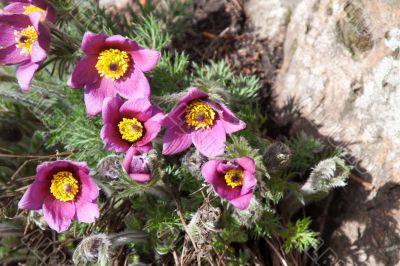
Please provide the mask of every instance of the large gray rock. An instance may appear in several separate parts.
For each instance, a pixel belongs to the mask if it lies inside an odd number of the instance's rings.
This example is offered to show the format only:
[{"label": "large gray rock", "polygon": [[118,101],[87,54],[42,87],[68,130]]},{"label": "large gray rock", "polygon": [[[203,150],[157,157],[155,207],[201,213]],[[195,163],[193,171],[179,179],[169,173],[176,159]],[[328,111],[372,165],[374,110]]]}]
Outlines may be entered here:
[{"label": "large gray rock", "polygon": [[400,0],[304,0],[300,1],[270,0],[251,0],[246,7],[246,12],[251,23],[261,38],[270,38],[272,43],[284,42],[284,61],[275,85],[278,107],[284,107],[290,98],[298,104],[305,119],[296,121],[292,131],[304,129],[301,124],[306,120],[310,124],[318,125],[318,134],[334,145],[344,143],[343,147],[353,156],[351,161],[375,187],[374,191],[368,192],[348,188],[336,219],[340,224],[332,235],[330,243],[339,258],[347,264],[380,265],[400,265],[400,239],[399,230],[400,214],[399,210],[400,152]]}]

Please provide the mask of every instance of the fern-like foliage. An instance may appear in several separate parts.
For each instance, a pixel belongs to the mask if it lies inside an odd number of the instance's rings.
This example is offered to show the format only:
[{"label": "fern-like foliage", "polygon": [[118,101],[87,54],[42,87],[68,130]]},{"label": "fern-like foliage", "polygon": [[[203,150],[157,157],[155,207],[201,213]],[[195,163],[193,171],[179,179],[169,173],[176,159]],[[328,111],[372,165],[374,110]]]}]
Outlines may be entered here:
[{"label": "fern-like foliage", "polygon": [[281,235],[284,241],[283,247],[285,252],[288,253],[294,248],[301,252],[305,251],[313,246],[315,248],[318,244],[318,238],[317,240],[318,233],[309,230],[309,226],[311,221],[308,217],[306,218],[297,220],[295,224],[289,223],[286,228],[282,231]]}]

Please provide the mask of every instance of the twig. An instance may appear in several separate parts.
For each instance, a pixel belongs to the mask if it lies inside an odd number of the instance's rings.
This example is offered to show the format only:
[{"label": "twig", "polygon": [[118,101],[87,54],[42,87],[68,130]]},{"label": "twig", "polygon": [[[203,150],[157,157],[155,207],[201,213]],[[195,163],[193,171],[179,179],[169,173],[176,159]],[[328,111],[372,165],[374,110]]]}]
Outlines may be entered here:
[{"label": "twig", "polygon": [[266,241],[272,249],[276,254],[280,260],[283,266],[288,266],[288,265],[285,260],[280,253],[268,239],[269,238],[265,238]]},{"label": "twig", "polygon": [[375,189],[375,188],[371,183],[366,181],[354,174],[350,174],[350,178],[352,179],[356,182],[362,185],[366,190],[370,191],[374,191]]},{"label": "twig", "polygon": [[24,158],[37,160],[44,159],[55,158],[58,156],[66,156],[71,155],[77,153],[77,151],[67,151],[63,152],[50,155],[26,155],[8,154],[0,154],[0,158]]},{"label": "twig", "polygon": [[196,244],[193,237],[192,236],[189,231],[187,227],[187,225],[183,216],[180,209],[179,203],[175,200],[177,207],[177,213],[180,219],[182,224],[183,224],[185,231],[191,241],[194,248],[197,253],[198,250]]}]

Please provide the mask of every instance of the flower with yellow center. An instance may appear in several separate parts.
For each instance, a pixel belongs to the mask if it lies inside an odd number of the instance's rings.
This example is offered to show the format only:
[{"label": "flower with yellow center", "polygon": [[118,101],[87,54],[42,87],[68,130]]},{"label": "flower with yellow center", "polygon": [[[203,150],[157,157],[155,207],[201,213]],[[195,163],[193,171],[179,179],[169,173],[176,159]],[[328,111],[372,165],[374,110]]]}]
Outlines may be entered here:
[{"label": "flower with yellow center", "polygon": [[119,131],[122,137],[122,139],[126,140],[130,142],[134,142],[141,138],[143,134],[143,124],[135,118],[131,118],[131,119],[127,118],[123,118],[122,120],[118,125]]},{"label": "flower with yellow center", "polygon": [[[23,14],[26,15],[28,15],[34,12],[39,12],[44,14],[46,11],[38,7],[33,5],[28,5],[30,6],[26,6],[22,7],[24,8]],[[42,22],[44,19],[44,15],[42,15],[40,19]]]},{"label": "flower with yellow center", "polygon": [[53,175],[53,179],[51,181],[50,191],[54,197],[58,200],[65,202],[73,200],[79,191],[79,184],[77,180],[70,171],[61,171]]},{"label": "flower with yellow center", "polygon": [[233,169],[226,172],[224,177],[227,185],[233,188],[237,187],[238,186],[242,186],[243,182],[244,172],[241,170],[235,169]]},{"label": "flower with yellow center", "polygon": [[120,78],[128,71],[130,59],[127,52],[116,49],[111,48],[100,53],[98,59],[96,66],[95,66],[100,76],[103,77],[111,78],[115,80]]},{"label": "flower with yellow center", "polygon": [[38,36],[37,32],[33,26],[28,26],[27,28],[23,29],[20,31],[14,31],[15,39],[17,48],[21,49],[21,54],[23,53],[27,55],[31,55],[33,45],[36,40],[37,40]]},{"label": "flower with yellow center", "polygon": [[195,129],[204,128],[208,128],[213,125],[215,117],[215,113],[213,109],[203,102],[199,100],[193,100],[188,106],[185,111],[186,115],[185,116],[186,123],[190,126],[196,127],[195,128]]}]

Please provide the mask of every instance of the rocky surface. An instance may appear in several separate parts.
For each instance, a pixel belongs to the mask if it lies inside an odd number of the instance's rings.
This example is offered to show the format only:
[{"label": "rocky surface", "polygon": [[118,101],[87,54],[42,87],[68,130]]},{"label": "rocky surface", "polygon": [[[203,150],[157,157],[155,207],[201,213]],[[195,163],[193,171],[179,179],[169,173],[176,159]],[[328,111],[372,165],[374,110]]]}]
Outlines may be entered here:
[{"label": "rocky surface", "polygon": [[[395,0],[381,0],[377,1],[363,0],[308,0],[296,1],[274,0],[250,0],[245,7],[248,20],[260,38],[267,39],[274,45],[284,44],[284,60],[274,87],[277,107],[284,108],[289,103],[295,103],[297,109],[300,109],[302,118],[291,122],[290,133],[295,133],[303,129],[324,139],[332,145],[341,145],[349,154],[349,163],[355,165],[358,173],[376,188],[371,191],[366,191],[359,186],[354,184],[338,194],[338,200],[331,209],[334,228],[329,233],[329,244],[337,261],[349,265],[400,265],[399,205],[400,191],[400,69],[399,53],[400,49],[400,2]],[[280,124],[288,123],[287,117],[282,117]]]}]

